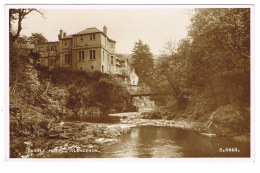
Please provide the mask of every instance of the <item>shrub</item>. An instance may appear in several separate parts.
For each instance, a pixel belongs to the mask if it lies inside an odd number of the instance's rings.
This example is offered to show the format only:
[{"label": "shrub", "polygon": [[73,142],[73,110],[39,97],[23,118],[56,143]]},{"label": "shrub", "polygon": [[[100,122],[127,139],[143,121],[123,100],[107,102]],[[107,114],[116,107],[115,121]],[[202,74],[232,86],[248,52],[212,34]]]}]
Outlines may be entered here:
[{"label": "shrub", "polygon": [[238,107],[230,105],[226,105],[228,106],[224,106],[220,107],[212,114],[213,118],[213,123],[223,127],[231,129],[235,131],[240,131],[244,130],[245,131],[249,131],[250,129],[250,112],[245,110],[242,110]]},{"label": "shrub", "polygon": [[90,107],[99,107],[102,113],[115,112],[121,112],[129,109],[130,103],[130,95],[126,87],[123,85],[121,80],[111,75],[102,73],[98,71],[90,72],[81,71],[77,71],[65,68],[58,68],[52,70],[52,76],[51,81],[58,87],[64,87],[68,88],[68,95],[66,101],[66,107],[71,110],[72,110],[76,115],[79,109],[87,110]]}]

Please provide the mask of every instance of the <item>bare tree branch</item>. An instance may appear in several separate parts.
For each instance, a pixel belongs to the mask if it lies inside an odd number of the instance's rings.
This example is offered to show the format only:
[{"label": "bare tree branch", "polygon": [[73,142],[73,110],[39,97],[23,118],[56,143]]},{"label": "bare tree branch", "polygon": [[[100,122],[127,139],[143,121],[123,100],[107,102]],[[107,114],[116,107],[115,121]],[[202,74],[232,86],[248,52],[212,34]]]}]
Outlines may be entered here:
[{"label": "bare tree branch", "polygon": [[[45,18],[43,12],[37,9],[12,9],[8,12],[10,13],[9,16],[9,28],[11,31],[12,25],[12,21],[19,20],[17,21],[18,23],[17,30],[15,34],[11,36],[11,41],[14,42],[17,40],[20,35],[20,33],[22,29],[22,21],[24,20],[26,16],[32,12],[36,12],[42,15],[43,18]],[[10,33],[11,35],[11,32]]]},{"label": "bare tree branch", "polygon": [[250,58],[251,57],[235,49],[232,45],[228,44],[228,45],[231,49],[233,52],[237,53],[246,58]]}]

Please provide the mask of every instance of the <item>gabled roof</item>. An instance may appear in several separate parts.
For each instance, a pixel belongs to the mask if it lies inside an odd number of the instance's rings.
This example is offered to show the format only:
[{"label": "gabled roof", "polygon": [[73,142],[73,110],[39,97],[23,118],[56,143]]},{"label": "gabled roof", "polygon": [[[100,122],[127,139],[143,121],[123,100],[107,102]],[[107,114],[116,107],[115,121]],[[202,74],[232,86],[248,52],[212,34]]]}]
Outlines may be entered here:
[{"label": "gabled roof", "polygon": [[79,32],[75,34],[70,35],[72,36],[81,35],[95,33],[101,33],[106,36],[109,40],[116,43],[116,41],[110,38],[106,35],[104,34],[106,33],[104,33],[95,27],[91,27],[93,28],[86,28],[86,29]]},{"label": "gabled roof", "polygon": [[91,27],[93,28],[86,28],[86,29],[79,32],[75,34],[72,35],[81,35],[86,34],[97,33],[101,33],[103,32],[99,30],[95,27]]}]

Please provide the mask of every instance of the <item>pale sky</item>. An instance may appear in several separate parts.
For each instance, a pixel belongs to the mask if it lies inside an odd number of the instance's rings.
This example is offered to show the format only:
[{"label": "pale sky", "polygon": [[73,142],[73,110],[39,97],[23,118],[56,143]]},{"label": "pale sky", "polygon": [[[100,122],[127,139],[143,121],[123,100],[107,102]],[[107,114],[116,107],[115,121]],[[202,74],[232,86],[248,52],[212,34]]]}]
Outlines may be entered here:
[{"label": "pale sky", "polygon": [[87,28],[96,27],[102,31],[105,24],[107,27],[108,37],[114,39],[116,42],[116,53],[124,53],[131,54],[135,43],[140,39],[145,43],[149,45],[153,54],[156,55],[160,55],[160,51],[165,46],[167,41],[177,42],[181,39],[187,37],[187,29],[190,23],[191,9],[186,9],[176,8],[173,6],[164,8],[156,6],[147,8],[143,6],[136,8],[125,6],[123,8],[119,6],[113,7],[103,6],[93,7],[86,9],[43,9],[45,15],[45,19],[37,13],[29,14],[23,22],[23,29],[20,35],[25,35],[30,36],[31,34],[36,32],[41,33],[50,41],[58,41],[59,30],[62,29],[69,35],[74,34]]}]

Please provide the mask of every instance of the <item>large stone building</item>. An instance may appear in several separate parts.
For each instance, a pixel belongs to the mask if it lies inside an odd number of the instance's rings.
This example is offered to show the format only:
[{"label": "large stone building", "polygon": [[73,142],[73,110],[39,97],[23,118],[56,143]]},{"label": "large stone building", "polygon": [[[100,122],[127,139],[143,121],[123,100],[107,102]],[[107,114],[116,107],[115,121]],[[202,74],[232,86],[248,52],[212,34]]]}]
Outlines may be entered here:
[{"label": "large stone building", "polygon": [[49,69],[57,67],[61,66],[60,65],[60,55],[59,42],[45,42],[47,43],[40,44],[36,44],[35,47],[35,52],[38,52],[40,55],[39,63],[43,66],[45,66],[49,68]]},{"label": "large stone building", "polygon": [[128,55],[121,54],[117,56],[115,51],[116,41],[108,37],[107,31],[107,27],[105,25],[102,32],[95,27],[91,28],[87,28],[75,34],[67,35],[62,29],[58,35],[59,41],[55,42],[48,42],[41,44],[35,45],[35,52],[37,52],[41,55],[38,63],[51,69],[57,67],[65,67],[77,70],[90,71],[99,71],[103,73],[113,74],[121,76],[127,84],[134,86],[138,85],[138,76],[135,74],[133,69],[130,69],[129,64],[130,61]]},{"label": "large stone building", "polygon": [[115,74],[122,70],[118,69],[119,67],[117,60],[115,49],[116,41],[108,37],[107,31],[107,27],[105,25],[102,32],[95,27],[91,28],[87,28],[75,34],[68,35],[61,29],[58,37],[60,42],[49,42],[41,44],[35,46],[35,51],[41,53],[40,64],[49,68],[58,67],[66,67],[71,68],[76,70],[93,71],[95,70],[100,72],[105,73]]},{"label": "large stone building", "polygon": [[115,46],[116,42],[107,36],[107,28],[105,25],[103,28],[103,32],[94,27],[95,28],[87,28],[75,34],[67,35],[65,31],[61,30],[59,36],[58,34],[59,39],[60,59],[60,67],[71,67],[72,69],[88,71],[92,71],[96,70],[104,73],[108,73],[115,74],[116,72],[116,57]]}]

